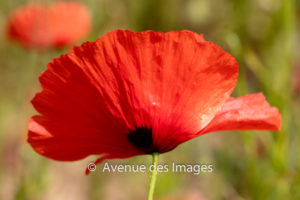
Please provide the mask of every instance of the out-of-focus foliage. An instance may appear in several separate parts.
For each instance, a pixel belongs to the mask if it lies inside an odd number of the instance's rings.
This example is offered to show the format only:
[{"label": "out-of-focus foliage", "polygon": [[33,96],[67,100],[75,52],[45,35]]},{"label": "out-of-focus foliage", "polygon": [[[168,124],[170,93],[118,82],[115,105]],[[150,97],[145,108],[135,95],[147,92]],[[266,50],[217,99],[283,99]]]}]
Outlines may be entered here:
[{"label": "out-of-focus foliage", "polygon": [[[281,132],[243,132],[211,133],[184,144],[160,157],[160,163],[210,163],[214,165],[214,173],[197,175],[178,173],[161,173],[158,177],[156,193],[159,199],[246,199],[265,200],[300,199],[300,121],[300,94],[295,89],[294,84],[300,77],[296,72],[300,70],[300,29],[300,0],[253,0],[249,1],[233,0],[118,0],[85,0],[84,2],[91,9],[93,17],[93,31],[86,40],[94,40],[109,30],[120,29],[130,29],[134,31],[152,30],[166,32],[170,30],[179,30],[186,29],[204,34],[205,39],[215,42],[234,56],[240,64],[240,75],[234,95],[239,96],[260,91],[264,93],[272,106],[278,106],[283,116]],[[10,1],[0,1],[0,159],[0,199],[26,199],[30,200],[39,199],[125,199],[144,199],[147,192],[148,173],[94,173],[86,177],[83,170],[92,158],[88,158],[82,161],[70,163],[64,163],[48,160],[35,153],[26,142],[27,132],[27,123],[30,116],[34,114],[30,101],[34,94],[40,90],[38,79],[39,74],[46,69],[46,65],[51,59],[69,51],[70,48],[59,50],[40,51],[25,49],[6,39],[5,32],[6,20],[10,12],[17,7],[29,1],[25,0],[14,0]],[[148,164],[151,157],[144,156],[123,160],[116,160],[109,163],[123,163]],[[41,0],[36,2],[46,2]]]}]

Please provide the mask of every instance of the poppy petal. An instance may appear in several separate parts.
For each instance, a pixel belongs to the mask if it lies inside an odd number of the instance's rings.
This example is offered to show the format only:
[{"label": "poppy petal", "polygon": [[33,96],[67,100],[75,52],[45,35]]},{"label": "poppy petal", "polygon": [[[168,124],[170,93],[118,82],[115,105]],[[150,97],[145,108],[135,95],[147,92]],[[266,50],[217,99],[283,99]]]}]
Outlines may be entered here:
[{"label": "poppy petal", "polygon": [[210,132],[229,130],[280,130],[281,124],[281,115],[276,107],[271,107],[267,101],[262,93],[258,93],[236,98],[231,98],[227,100],[222,109],[214,118],[200,133],[200,135]]},{"label": "poppy petal", "polygon": [[37,153],[56,160],[65,161],[72,161],[81,159],[89,155],[97,155],[109,152],[116,157],[128,157],[137,155],[142,154],[134,148],[125,140],[109,140],[109,138],[101,137],[103,132],[97,131],[96,128],[87,127],[83,130],[78,126],[73,127],[66,123],[66,126],[62,125],[65,121],[58,120],[54,121],[43,116],[35,116],[30,119],[29,124],[29,134],[28,141]]},{"label": "poppy petal", "polygon": [[153,132],[153,141],[160,152],[168,151],[182,141],[178,139],[197,132],[203,128],[214,116],[221,108],[223,104],[230,95],[236,83],[236,79],[238,75],[238,64],[232,56],[224,51],[214,43],[204,41],[202,37],[197,34],[187,31],[172,31],[165,34],[149,31],[138,33],[134,33],[130,31],[114,31],[103,37],[97,44],[100,51],[98,54],[101,67],[107,66],[111,74],[116,77],[118,90],[123,94],[122,111],[128,108],[132,108],[126,114],[126,120],[130,120],[134,127],[151,127]]}]

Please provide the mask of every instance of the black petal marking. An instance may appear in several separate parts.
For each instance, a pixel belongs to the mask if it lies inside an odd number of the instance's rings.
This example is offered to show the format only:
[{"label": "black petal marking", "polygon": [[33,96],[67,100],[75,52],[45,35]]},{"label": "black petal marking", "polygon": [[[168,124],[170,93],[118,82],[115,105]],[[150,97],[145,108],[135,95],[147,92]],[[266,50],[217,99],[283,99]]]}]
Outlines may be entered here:
[{"label": "black petal marking", "polygon": [[138,127],[134,130],[129,130],[129,133],[127,134],[127,138],[129,142],[135,146],[135,147],[148,154],[150,154],[154,152],[158,152],[158,149],[154,146],[153,142],[152,133],[152,129],[147,127]]}]

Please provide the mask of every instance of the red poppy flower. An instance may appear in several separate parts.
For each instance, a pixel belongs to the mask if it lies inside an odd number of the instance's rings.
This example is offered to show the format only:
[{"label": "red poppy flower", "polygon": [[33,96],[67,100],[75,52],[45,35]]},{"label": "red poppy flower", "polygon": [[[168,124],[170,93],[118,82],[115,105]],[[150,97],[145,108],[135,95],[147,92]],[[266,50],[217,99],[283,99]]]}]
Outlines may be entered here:
[{"label": "red poppy flower", "polygon": [[271,130],[279,130],[281,122],[281,116],[276,108],[270,106],[261,93],[235,98],[229,97],[235,87],[238,74],[238,64],[230,54],[224,51],[213,42],[206,42],[201,35],[187,31],[175,31],[164,33],[149,31],[138,33],[128,31],[117,30],[108,33],[94,42],[87,42],[79,47],[75,47],[67,54],[53,60],[48,65],[48,70],[41,74],[40,80],[43,91],[37,94],[32,101],[35,108],[41,115],[33,116],[29,123],[29,134],[28,141],[37,152],[52,159],[64,161],[71,161],[80,159],[93,154],[104,154],[96,163],[106,159],[123,158],[156,152],[167,152],[184,142],[209,132],[228,130],[243,130],[248,129]]},{"label": "red poppy flower", "polygon": [[52,47],[60,48],[74,43],[84,38],[90,32],[91,26],[90,14],[87,8],[83,4],[72,2],[58,2],[51,4],[39,4],[33,3],[21,7],[12,13],[9,19],[7,31],[8,37],[17,41],[27,47],[47,48]]},{"label": "red poppy flower", "polygon": [[300,69],[296,70],[295,73],[296,75],[294,77],[294,84],[295,90],[299,95],[300,93]]}]

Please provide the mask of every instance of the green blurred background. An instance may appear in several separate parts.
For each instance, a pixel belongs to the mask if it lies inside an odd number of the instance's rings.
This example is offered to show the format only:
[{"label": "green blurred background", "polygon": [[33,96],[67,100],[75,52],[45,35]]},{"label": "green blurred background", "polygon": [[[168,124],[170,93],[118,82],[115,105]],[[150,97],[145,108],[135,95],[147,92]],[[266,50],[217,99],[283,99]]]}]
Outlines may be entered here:
[{"label": "green blurred background", "polygon": [[[93,29],[87,40],[93,41],[108,31],[116,29],[130,29],[134,31],[152,30],[166,32],[170,30],[181,30],[185,29],[204,34],[205,39],[216,43],[235,57],[240,65],[240,73],[238,83],[233,96],[239,96],[262,91],[272,106],[277,106],[283,115],[282,128],[281,132],[259,132],[253,131],[213,133],[205,135],[181,145],[174,150],[159,157],[160,163],[206,163],[215,165],[213,173],[203,173],[199,175],[184,173],[159,173],[155,196],[161,200],[189,200],[222,199],[239,200],[246,199],[279,200],[300,199],[300,91],[296,89],[296,82],[300,80],[300,34],[299,30],[300,8],[300,1],[292,0],[143,0],[85,0],[84,2],[92,11]],[[147,192],[149,173],[107,173],[97,172],[85,176],[84,171],[88,163],[97,157],[92,157],[76,162],[68,163],[49,160],[35,153],[26,142],[28,120],[35,112],[30,102],[36,92],[41,91],[38,80],[39,74],[46,69],[46,65],[51,59],[69,51],[69,49],[43,51],[29,50],[7,40],[5,34],[6,21],[10,11],[30,1],[22,0],[0,1],[0,199],[51,200],[69,199],[76,200],[88,199],[113,200],[135,200],[145,199]],[[151,156],[141,156],[129,159],[110,161],[111,164],[124,163],[147,164],[151,162]],[[46,2],[41,0],[36,2]]]}]

